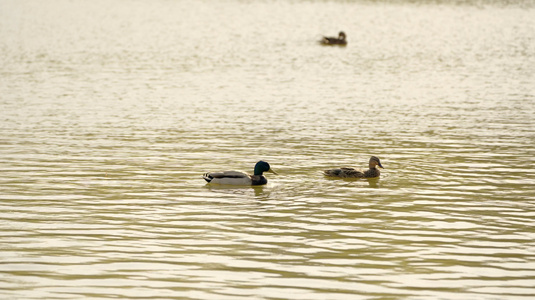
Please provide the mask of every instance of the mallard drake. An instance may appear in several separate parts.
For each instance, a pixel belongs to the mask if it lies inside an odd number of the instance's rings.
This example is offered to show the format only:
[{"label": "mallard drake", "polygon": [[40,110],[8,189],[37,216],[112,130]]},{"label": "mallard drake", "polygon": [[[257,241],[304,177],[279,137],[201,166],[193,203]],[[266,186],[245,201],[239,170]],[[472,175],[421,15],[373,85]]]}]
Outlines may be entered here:
[{"label": "mallard drake", "polygon": [[323,39],[319,42],[323,45],[338,45],[343,46],[347,45],[346,36],[346,34],[342,31],[340,31],[338,37],[323,37]]},{"label": "mallard drake", "polygon": [[267,180],[263,173],[264,172],[269,172],[277,174],[274,170],[272,170],[267,162],[263,161],[256,162],[254,169],[254,174],[250,175],[243,172],[235,171],[211,172],[203,174],[203,177],[207,182],[213,184],[236,185],[248,186],[253,185],[263,185],[267,184]]},{"label": "mallard drake", "polygon": [[324,170],[324,174],[325,176],[345,178],[374,178],[380,176],[380,171],[375,167],[378,166],[383,169],[383,167],[378,157],[372,156],[369,161],[369,170],[363,171],[357,170],[353,168],[340,168],[336,169]]}]

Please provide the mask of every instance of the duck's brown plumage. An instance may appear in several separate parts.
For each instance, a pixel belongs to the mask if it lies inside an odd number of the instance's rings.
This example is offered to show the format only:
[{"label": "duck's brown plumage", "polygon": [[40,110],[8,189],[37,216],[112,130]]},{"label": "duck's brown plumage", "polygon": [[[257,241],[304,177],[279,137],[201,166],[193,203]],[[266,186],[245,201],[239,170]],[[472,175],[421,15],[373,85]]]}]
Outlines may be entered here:
[{"label": "duck's brown plumage", "polygon": [[336,45],[343,46],[347,45],[346,34],[342,31],[341,30],[338,37],[323,37],[321,41],[319,42],[323,45]]},{"label": "duck's brown plumage", "polygon": [[375,167],[378,166],[383,168],[378,157],[372,156],[369,161],[369,169],[365,171],[361,171],[353,168],[347,168],[347,167],[325,170],[324,171],[324,175],[329,177],[350,178],[374,178],[380,176],[380,171]]}]

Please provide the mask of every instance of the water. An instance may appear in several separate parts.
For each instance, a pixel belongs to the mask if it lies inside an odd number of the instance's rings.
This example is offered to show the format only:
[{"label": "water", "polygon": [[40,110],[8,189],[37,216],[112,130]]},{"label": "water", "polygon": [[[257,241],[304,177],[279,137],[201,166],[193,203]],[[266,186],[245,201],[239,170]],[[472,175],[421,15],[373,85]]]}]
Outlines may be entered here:
[{"label": "water", "polygon": [[[532,2],[502,3],[319,1],[120,1],[1,1],[0,6],[0,169],[0,296],[7,299],[121,298],[240,299],[529,299],[535,294],[535,121],[535,20]],[[280,175],[268,174],[268,186],[252,188],[209,187],[202,179],[203,172],[232,169],[251,170],[258,159],[267,160]],[[321,170],[341,166],[365,167],[371,154],[379,156],[385,168],[379,180],[333,180],[322,177]],[[347,32],[349,43],[346,48],[320,47],[317,42],[323,34],[336,36],[339,30]]]}]

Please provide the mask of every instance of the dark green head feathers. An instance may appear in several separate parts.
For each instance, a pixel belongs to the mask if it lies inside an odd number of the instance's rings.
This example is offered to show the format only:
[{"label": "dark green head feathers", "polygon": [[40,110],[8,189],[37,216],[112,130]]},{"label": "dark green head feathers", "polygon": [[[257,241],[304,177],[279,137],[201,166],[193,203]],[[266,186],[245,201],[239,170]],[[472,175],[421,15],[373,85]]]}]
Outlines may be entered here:
[{"label": "dark green head feathers", "polygon": [[269,163],[268,163],[264,161],[260,161],[258,162],[257,162],[254,168],[254,175],[263,175],[263,172],[267,172],[270,171],[274,173],[275,172],[271,170],[270,167]]}]

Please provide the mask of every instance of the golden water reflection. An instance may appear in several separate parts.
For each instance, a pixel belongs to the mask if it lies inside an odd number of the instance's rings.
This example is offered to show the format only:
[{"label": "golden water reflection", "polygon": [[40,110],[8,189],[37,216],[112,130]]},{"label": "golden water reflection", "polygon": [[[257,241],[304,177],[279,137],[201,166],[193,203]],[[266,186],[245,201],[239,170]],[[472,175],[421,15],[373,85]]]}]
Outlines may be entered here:
[{"label": "golden water reflection", "polygon": [[[0,295],[7,299],[103,298],[270,299],[424,298],[439,299],[529,299],[534,293],[535,264],[534,245],[534,97],[532,84],[534,18],[531,7],[489,4],[483,8],[471,4],[330,2],[198,2],[194,5],[177,2],[130,3],[97,1],[85,2],[55,0],[44,2],[3,1],[0,8],[0,52],[2,56],[0,137],[0,241]],[[242,188],[207,186],[201,175],[208,170],[249,169],[260,159],[267,160],[280,175],[268,174],[267,186]],[[364,168],[371,154],[379,156],[385,168],[378,179],[328,179],[320,171],[341,166]],[[340,30],[343,26],[350,44],[342,49],[317,46],[317,36]],[[339,24],[332,24],[332,15],[338,16]]]}]

